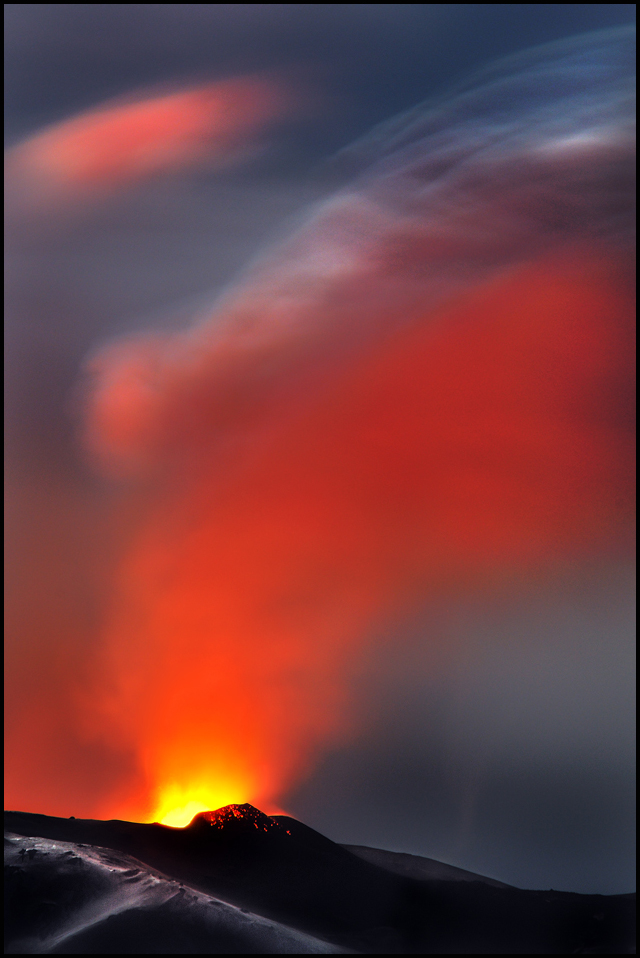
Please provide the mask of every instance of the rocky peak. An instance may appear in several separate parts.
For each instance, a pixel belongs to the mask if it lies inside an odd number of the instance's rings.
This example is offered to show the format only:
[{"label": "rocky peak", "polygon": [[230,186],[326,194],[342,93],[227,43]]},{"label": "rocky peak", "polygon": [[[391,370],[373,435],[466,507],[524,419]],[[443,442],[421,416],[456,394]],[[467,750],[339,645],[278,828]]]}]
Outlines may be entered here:
[{"label": "rocky peak", "polygon": [[188,827],[192,829],[213,828],[227,832],[259,832],[266,833],[274,831],[290,834],[288,830],[279,822],[259,810],[250,804],[246,803],[241,805],[233,804],[215,810],[203,812],[196,815]]}]

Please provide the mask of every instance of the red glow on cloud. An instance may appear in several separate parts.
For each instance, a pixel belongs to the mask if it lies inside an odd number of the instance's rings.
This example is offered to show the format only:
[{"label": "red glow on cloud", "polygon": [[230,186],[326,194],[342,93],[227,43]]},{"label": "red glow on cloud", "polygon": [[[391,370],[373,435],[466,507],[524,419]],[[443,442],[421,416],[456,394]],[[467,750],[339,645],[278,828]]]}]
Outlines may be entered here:
[{"label": "red glow on cloud", "polygon": [[[350,677],[381,630],[399,644],[405,620],[427,605],[554,579],[559,572],[632,555],[634,322],[631,192],[635,165],[623,61],[597,35],[592,76],[576,65],[573,40],[562,55],[555,44],[508,78],[408,114],[371,136],[371,166],[350,185],[312,209],[299,229],[263,253],[213,307],[184,331],[123,337],[97,351],[87,365],[83,437],[89,457],[115,485],[113,510],[103,508],[105,561],[94,566],[110,589],[99,649],[83,647],[84,625],[67,630],[82,603],[58,586],[58,568],[47,570],[54,626],[28,610],[30,627],[45,647],[36,666],[19,652],[28,706],[15,706],[9,803],[44,802],[31,810],[96,815],[184,824],[200,810],[250,802],[268,811],[311,769],[320,750],[345,740],[358,728],[349,693]],[[8,153],[9,183],[22,214],[99,197],[162,171],[233,162],[296,104],[268,78],[248,77],[103,106],[37,134]],[[96,787],[73,763],[83,747],[105,757],[84,765],[102,775]],[[67,525],[85,528],[78,506]],[[44,773],[23,757],[34,754],[46,765]]]},{"label": "red glow on cloud", "polygon": [[[319,748],[350,733],[347,674],[376,622],[402,615],[432,596],[469,587],[483,589],[514,575],[551,574],[556,563],[631,552],[632,462],[633,303],[628,262],[592,244],[541,257],[494,276],[336,363],[325,341],[321,386],[292,377],[290,391],[270,404],[258,390],[252,416],[216,393],[203,415],[203,394],[169,388],[169,406],[151,397],[159,431],[154,454],[163,472],[139,532],[123,562],[106,637],[105,673],[109,688],[99,712],[118,742],[135,751],[146,785],[107,811],[120,817],[154,819],[174,814],[177,825],[203,806],[248,801],[260,805],[273,800],[309,769]],[[118,447],[129,457],[136,439],[116,432],[150,416],[143,389],[122,394],[122,364],[139,362],[144,348],[124,343],[108,354],[92,422],[91,443],[96,452],[104,441],[107,462]],[[174,379],[187,378],[179,340],[171,347],[149,338],[146,361],[173,364]],[[219,355],[201,352],[215,379]],[[105,416],[104,411],[125,402],[126,416]]]},{"label": "red glow on cloud", "polygon": [[223,165],[235,160],[270,123],[291,112],[294,98],[281,85],[263,77],[240,77],[131,101],[109,103],[73,117],[39,133],[12,149],[8,157],[8,172],[18,181],[26,181],[44,194],[112,190],[160,172],[178,170],[204,162]]}]

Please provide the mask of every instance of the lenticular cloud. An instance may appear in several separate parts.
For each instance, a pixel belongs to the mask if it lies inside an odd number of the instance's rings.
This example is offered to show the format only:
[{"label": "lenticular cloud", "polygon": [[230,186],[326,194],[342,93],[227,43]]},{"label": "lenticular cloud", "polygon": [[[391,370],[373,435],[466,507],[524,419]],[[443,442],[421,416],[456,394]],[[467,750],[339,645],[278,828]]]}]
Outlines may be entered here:
[{"label": "lenticular cloud", "polygon": [[318,749],[349,732],[348,674],[377,625],[431,599],[467,588],[489,588],[510,575],[546,574],[557,563],[627,552],[631,511],[632,255],[632,33],[621,29],[552,44],[489,68],[439,101],[413,109],[356,144],[346,156],[362,169],[350,186],[312,210],[292,236],[257,259],[215,305],[183,332],[122,338],[98,351],[87,364],[86,445],[106,475],[148,483],[148,505],[121,568],[105,633],[104,682],[96,699],[111,736],[135,752],[145,786],[109,814],[160,817],[179,807],[210,807],[233,801],[269,802],[309,768]]},{"label": "lenticular cloud", "polygon": [[157,174],[200,166],[219,168],[233,164],[264,135],[265,129],[294,110],[294,98],[281,84],[262,76],[244,76],[183,89],[152,91],[108,102],[37,133],[9,150],[6,159],[8,199],[17,199],[20,213],[31,207],[41,213],[81,198],[106,197],[116,191]]}]

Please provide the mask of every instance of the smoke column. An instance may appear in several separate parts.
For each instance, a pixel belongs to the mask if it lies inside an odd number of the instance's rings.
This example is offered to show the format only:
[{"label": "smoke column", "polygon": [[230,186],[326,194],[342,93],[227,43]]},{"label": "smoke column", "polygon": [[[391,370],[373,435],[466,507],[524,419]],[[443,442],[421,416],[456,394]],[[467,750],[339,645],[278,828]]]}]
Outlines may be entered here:
[{"label": "smoke column", "polygon": [[418,107],[357,143],[346,158],[365,168],[349,187],[315,209],[288,240],[264,253],[213,308],[180,334],[147,333],[102,347],[87,363],[85,444],[96,464],[110,477],[143,492],[138,529],[119,567],[99,674],[81,705],[87,729],[134,752],[140,776],[129,791],[100,811],[111,816],[185,824],[197,810],[245,800],[267,807],[310,768],[320,749],[347,736],[357,719],[350,711],[348,677],[380,622],[394,622],[439,595],[502,588],[514,579],[548,577],[565,565],[630,554],[632,505],[632,180],[634,167],[631,88],[632,34],[610,31],[540,48],[491,68],[439,101]]}]

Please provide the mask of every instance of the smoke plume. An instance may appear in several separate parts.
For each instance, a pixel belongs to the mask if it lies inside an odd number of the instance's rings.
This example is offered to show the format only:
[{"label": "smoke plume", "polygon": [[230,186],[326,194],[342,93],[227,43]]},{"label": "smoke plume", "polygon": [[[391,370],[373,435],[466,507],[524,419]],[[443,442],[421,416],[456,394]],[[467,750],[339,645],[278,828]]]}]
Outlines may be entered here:
[{"label": "smoke plume", "polygon": [[[374,132],[347,153],[362,169],[350,186],[312,210],[291,237],[264,252],[212,308],[179,333],[150,332],[106,344],[86,361],[84,443],[92,463],[136,501],[137,528],[119,563],[99,664],[79,705],[87,732],[134,756],[131,787],[98,811],[104,815],[182,824],[201,809],[247,800],[267,809],[310,769],[321,749],[347,738],[358,724],[349,699],[349,678],[374,634],[441,596],[508,588],[511,581],[550,576],[567,565],[630,554],[632,509],[632,181],[634,165],[630,91],[631,36],[625,31],[611,31],[544,47],[491,68],[437,102],[420,106]],[[107,179],[133,175],[133,149],[85,167]],[[245,130],[248,116],[234,104],[228,128]],[[200,143],[201,119],[185,141]],[[189,110],[171,101],[188,126]]]},{"label": "smoke plume", "polygon": [[150,817],[232,801],[270,802],[308,768],[319,748],[349,733],[347,675],[375,626],[444,591],[492,586],[514,575],[549,574],[556,563],[628,550],[631,508],[631,318],[629,188],[632,159],[623,58],[627,37],[618,33],[547,48],[513,64],[510,77],[489,70],[481,83],[434,107],[417,109],[355,149],[378,159],[351,187],[319,207],[290,239],[257,262],[214,310],[178,336],[153,334],[116,343],[92,358],[87,445],[109,474],[144,476],[153,492],[138,534],[123,564],[105,641],[110,690],[104,704],[119,735],[136,749],[147,787],[125,811]]}]

